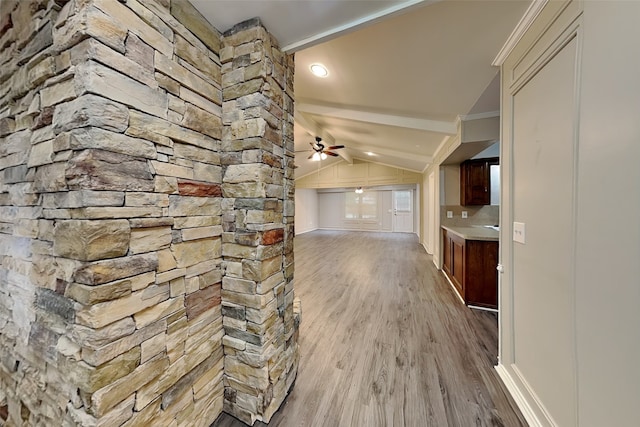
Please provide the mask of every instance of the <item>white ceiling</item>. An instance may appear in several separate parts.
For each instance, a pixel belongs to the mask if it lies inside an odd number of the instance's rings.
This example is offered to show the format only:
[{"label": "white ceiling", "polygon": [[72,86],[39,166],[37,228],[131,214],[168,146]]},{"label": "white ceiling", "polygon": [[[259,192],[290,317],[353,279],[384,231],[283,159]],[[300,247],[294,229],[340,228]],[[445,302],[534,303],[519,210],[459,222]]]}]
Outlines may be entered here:
[{"label": "white ceiling", "polygon": [[[344,144],[347,148],[338,151],[343,157],[323,161],[321,167],[358,158],[420,172],[428,166],[436,150],[448,135],[455,133],[457,117],[499,111],[499,71],[490,64],[529,5],[530,0],[446,0],[442,1],[334,0],[274,0],[248,1],[190,0],[209,21],[222,32],[237,23],[258,16],[285,49],[296,54],[295,96],[296,100],[295,150],[308,150],[314,135],[321,135],[329,145]],[[306,159],[310,153],[298,153],[296,157],[296,177],[316,171],[319,163]],[[316,61],[326,65],[331,75],[323,79],[312,76],[308,66]]]},{"label": "white ceiling", "polygon": [[283,50],[292,52],[368,25],[395,14],[436,0],[189,0],[213,26],[223,33],[236,24],[258,16],[267,29],[275,36]]}]

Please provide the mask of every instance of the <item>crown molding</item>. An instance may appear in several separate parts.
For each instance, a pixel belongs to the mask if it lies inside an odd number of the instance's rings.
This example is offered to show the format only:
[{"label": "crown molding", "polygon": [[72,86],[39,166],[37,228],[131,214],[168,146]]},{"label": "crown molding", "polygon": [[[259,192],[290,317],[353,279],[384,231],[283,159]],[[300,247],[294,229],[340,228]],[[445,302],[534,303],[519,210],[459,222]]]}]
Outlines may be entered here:
[{"label": "crown molding", "polygon": [[502,48],[493,61],[492,65],[497,67],[501,66],[528,29],[529,29],[533,22],[538,16],[549,0],[533,0],[532,2],[523,16],[520,20]]},{"label": "crown molding", "polygon": [[[449,142],[450,139],[454,137],[451,136],[445,136],[434,152],[432,163],[437,161],[445,148]],[[459,121],[459,116],[458,119]]]},{"label": "crown molding", "polygon": [[311,36],[298,41],[294,42],[282,47],[282,50],[287,53],[293,53],[312,46],[329,40],[356,30],[368,25],[378,22],[385,18],[407,11],[416,6],[421,5],[426,5],[434,3],[442,0],[408,0],[371,14],[362,17]]},{"label": "crown molding", "polygon": [[460,121],[466,121],[483,119],[490,118],[499,117],[500,115],[500,111],[498,110],[499,111],[494,111],[479,113],[464,115],[460,115],[459,117]]}]

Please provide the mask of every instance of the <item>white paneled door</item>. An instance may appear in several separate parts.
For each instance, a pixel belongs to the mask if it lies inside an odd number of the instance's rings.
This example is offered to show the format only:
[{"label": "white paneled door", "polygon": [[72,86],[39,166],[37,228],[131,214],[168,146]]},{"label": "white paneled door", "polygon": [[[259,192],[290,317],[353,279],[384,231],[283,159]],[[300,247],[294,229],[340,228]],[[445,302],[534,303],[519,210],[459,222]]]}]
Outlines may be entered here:
[{"label": "white paneled door", "polygon": [[414,231],[413,190],[395,190],[393,193],[393,232],[403,232],[410,233]]}]

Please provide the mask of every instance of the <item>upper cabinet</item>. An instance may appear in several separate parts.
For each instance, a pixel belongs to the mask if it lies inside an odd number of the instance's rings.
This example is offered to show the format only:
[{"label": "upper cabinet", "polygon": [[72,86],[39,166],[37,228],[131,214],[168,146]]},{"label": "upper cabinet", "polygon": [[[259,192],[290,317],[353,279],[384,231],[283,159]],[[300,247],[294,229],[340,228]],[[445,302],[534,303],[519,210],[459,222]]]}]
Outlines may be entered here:
[{"label": "upper cabinet", "polygon": [[499,163],[499,158],[495,157],[492,158],[468,160],[460,164],[460,203],[462,206],[483,205],[497,204],[497,200],[499,183],[495,182],[499,177],[499,173],[496,173]]}]

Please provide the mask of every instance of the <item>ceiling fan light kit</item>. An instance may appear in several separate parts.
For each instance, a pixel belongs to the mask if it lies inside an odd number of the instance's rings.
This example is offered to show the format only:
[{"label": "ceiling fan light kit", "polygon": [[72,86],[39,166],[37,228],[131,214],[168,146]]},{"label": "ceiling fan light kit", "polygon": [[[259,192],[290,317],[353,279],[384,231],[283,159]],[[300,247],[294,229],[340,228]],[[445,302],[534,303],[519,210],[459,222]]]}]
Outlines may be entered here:
[{"label": "ceiling fan light kit", "polygon": [[364,193],[363,192],[363,188],[362,187],[358,187],[355,189],[355,193],[360,194]]},{"label": "ceiling fan light kit", "polygon": [[311,160],[316,161],[324,160],[328,157],[327,156],[324,152],[316,152],[312,154]]},{"label": "ceiling fan light kit", "polygon": [[310,142],[312,150],[295,151],[298,152],[307,152],[312,151],[312,154],[307,158],[313,161],[319,161],[327,159],[328,156],[336,157],[340,156],[339,155],[330,150],[336,150],[345,148],[345,145],[338,145],[326,147],[322,142],[322,138],[317,136],[315,139],[316,142]]}]

